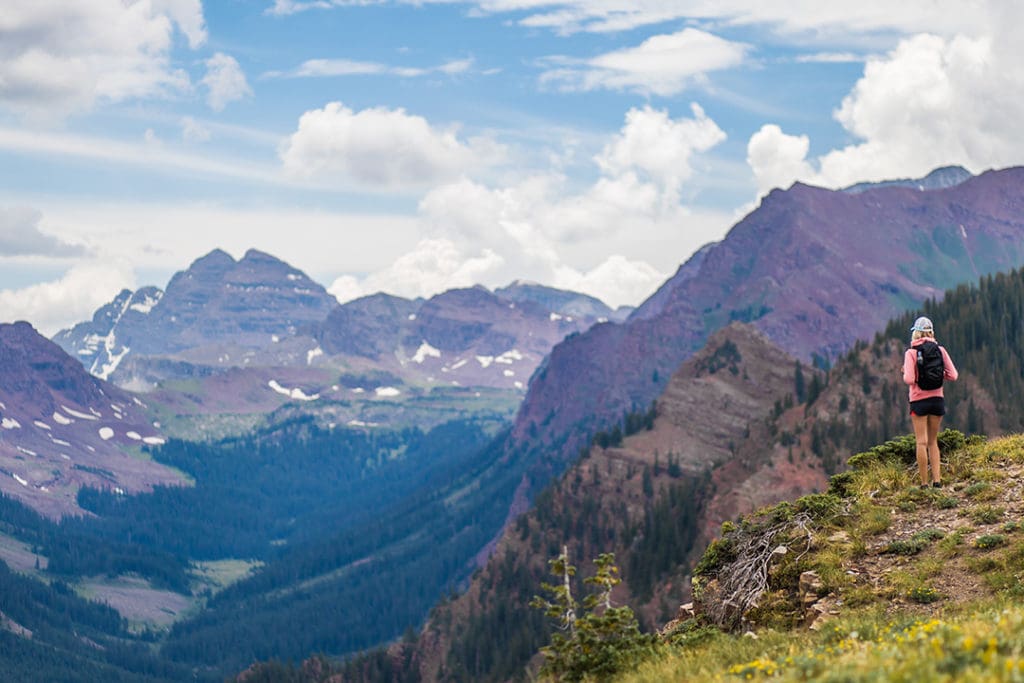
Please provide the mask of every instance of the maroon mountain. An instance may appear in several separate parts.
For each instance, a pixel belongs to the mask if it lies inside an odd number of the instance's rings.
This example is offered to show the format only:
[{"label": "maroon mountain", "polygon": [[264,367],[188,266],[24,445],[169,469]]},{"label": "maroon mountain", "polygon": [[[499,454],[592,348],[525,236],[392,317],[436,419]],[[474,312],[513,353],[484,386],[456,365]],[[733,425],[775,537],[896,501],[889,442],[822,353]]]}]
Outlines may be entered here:
[{"label": "maroon mountain", "polygon": [[81,364],[25,322],[0,325],[0,491],[23,501],[51,517],[81,512],[76,503],[76,492],[82,485],[133,492],[148,490],[154,485],[183,484],[179,474],[153,461],[128,455],[123,449],[135,445],[164,443],[158,427],[147,420],[144,404],[130,394],[89,374]]},{"label": "maroon mountain", "polygon": [[250,250],[237,262],[224,251],[214,250],[171,278],[165,292],[151,286],[134,292],[125,290],[112,302],[97,311],[92,320],[56,334],[54,340],[98,376],[110,379],[127,356],[167,356],[188,352],[193,356],[222,354],[225,349],[243,350],[264,347],[275,338],[293,336],[305,325],[323,320],[337,304],[334,298],[302,272],[266,253]]},{"label": "maroon mountain", "polygon": [[720,242],[704,248],[623,324],[603,323],[556,346],[531,383],[508,444],[513,452],[536,455],[549,471],[560,472],[593,430],[606,427],[630,410],[647,408],[682,361],[701,347],[712,332],[735,320],[751,322],[781,348],[798,358],[833,358],[860,338],[869,338],[891,317],[956,284],[1024,264],[1024,167],[985,173],[954,186],[929,191],[900,186],[875,188],[853,193],[794,184],[789,190],[774,190]]}]

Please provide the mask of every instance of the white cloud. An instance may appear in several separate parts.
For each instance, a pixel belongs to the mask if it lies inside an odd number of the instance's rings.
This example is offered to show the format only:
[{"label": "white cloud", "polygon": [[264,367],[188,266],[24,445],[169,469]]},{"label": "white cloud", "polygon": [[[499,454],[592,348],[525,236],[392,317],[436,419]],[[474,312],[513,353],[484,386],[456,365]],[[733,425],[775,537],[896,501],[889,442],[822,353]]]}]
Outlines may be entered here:
[{"label": "white cloud", "polygon": [[131,1],[107,0],[68,3],[61,0],[6,0],[0,23],[0,105],[19,112],[54,117],[89,108],[97,101],[112,101],[159,96],[188,89],[190,80],[183,71],[173,68],[169,58],[175,26],[184,33],[193,47],[201,45],[206,37],[200,0]]},{"label": "white cloud", "polygon": [[550,172],[533,172],[508,185],[490,186],[464,178],[428,191],[419,206],[421,234],[429,235],[389,267],[359,279],[349,273],[331,285],[338,297],[351,298],[381,290],[404,296],[427,296],[448,288],[476,283],[494,287],[521,277],[592,293],[613,305],[636,304],[656,289],[679,262],[704,243],[721,237],[731,220],[728,216],[695,214],[680,203],[681,186],[694,174],[696,157],[724,140],[724,133],[694,104],[692,118],[671,119],[667,112],[647,108],[630,110],[622,129],[592,158],[600,176],[589,186],[575,189],[565,176]]},{"label": "white cloud", "polygon": [[350,76],[387,75],[408,78],[421,77],[436,73],[451,75],[461,74],[470,70],[473,64],[473,59],[452,60],[432,67],[399,67],[376,62],[371,62],[343,59],[312,59],[304,62],[296,68],[289,71],[268,71],[263,76],[269,78],[281,78],[340,77]]},{"label": "white cloud", "polygon": [[391,266],[375,273],[359,282],[350,276],[343,276],[334,281],[328,290],[342,302],[368,294],[383,291],[411,298],[423,296],[427,297],[450,288],[471,286],[485,280],[486,274],[502,264],[504,259],[493,251],[485,248],[474,254],[466,254],[464,250],[450,240],[429,238],[420,241],[415,248],[397,259]]},{"label": "white cloud", "polygon": [[253,93],[239,64],[234,58],[226,54],[219,52],[205,61],[207,72],[201,82],[208,90],[207,102],[214,111],[222,111],[228,103],[251,96]]},{"label": "white cloud", "polygon": [[82,245],[68,243],[39,229],[43,213],[35,209],[24,207],[0,207],[0,260],[6,257],[37,256],[64,258],[84,255],[86,251]]},{"label": "white cloud", "polygon": [[[888,0],[862,0],[856,3],[824,2],[817,0],[791,0],[787,2],[766,2],[759,0],[613,0],[395,0],[403,4],[418,6],[429,4],[458,4],[468,6],[474,14],[515,14],[517,23],[526,27],[549,29],[561,35],[583,32],[602,33],[620,32],[674,21],[689,20],[738,25],[767,25],[782,34],[809,44],[824,44],[865,38],[869,43],[874,35],[894,32],[906,34],[926,31],[948,36],[960,32],[972,34],[1000,4],[1009,4],[1002,0],[975,0],[966,12],[963,0],[906,0],[895,4]],[[274,0],[267,13],[285,15],[313,9],[324,9],[376,4],[384,4],[384,0]]]},{"label": "white cloud", "polygon": [[553,283],[554,287],[589,293],[611,306],[636,305],[652,294],[667,279],[668,274],[657,270],[644,261],[632,261],[616,253],[594,268],[583,273],[568,267],[563,267],[558,270]]},{"label": "white cloud", "polygon": [[806,159],[810,143],[807,135],[799,136],[786,135],[776,124],[766,124],[750,138],[747,149],[747,162],[753,171],[759,196],[765,194],[774,188],[786,188],[798,179],[810,179],[815,173]]},{"label": "white cloud", "polygon": [[91,317],[95,310],[108,302],[122,289],[135,287],[134,276],[124,261],[112,261],[105,259],[101,262],[88,262],[74,266],[59,279],[14,290],[10,289],[0,290],[0,315],[3,323],[27,319],[44,335],[51,336],[59,330]]},{"label": "white cloud", "polygon": [[974,170],[1017,162],[1024,150],[1018,122],[1024,119],[1024,103],[1018,95],[1024,90],[1024,74],[1017,49],[1000,52],[991,39],[958,37],[946,39],[931,35],[919,35],[902,41],[890,55],[869,61],[861,78],[835,115],[838,121],[861,142],[830,152],[820,159],[820,178],[830,185],[841,186],[867,179],[878,179],[923,174],[940,165],[958,163]]},{"label": "white cloud", "polygon": [[1018,123],[1024,119],[1024,102],[1019,95],[1024,89],[1024,47],[1014,32],[1024,17],[1019,6],[1009,7],[990,36],[975,38],[959,35],[949,38],[924,33],[903,39],[890,53],[867,60],[862,78],[845,98],[834,116],[856,142],[808,160],[808,138],[784,134],[777,126],[765,126],[751,138],[747,157],[758,181],[759,193],[772,185],[797,179],[829,187],[841,187],[862,181],[921,176],[942,165],[959,164],[974,172],[1018,163],[1024,154],[1024,140]]},{"label": "white cloud", "polygon": [[311,9],[325,9],[335,6],[343,6],[343,2],[338,1],[332,2],[328,0],[274,0],[274,4],[265,11],[269,14],[283,16],[297,13]]},{"label": "white cloud", "polygon": [[676,201],[680,186],[692,177],[691,157],[696,153],[707,151],[726,139],[726,134],[708,117],[700,106],[693,102],[691,109],[694,118],[672,120],[665,110],[655,110],[648,106],[641,109],[631,109],[626,116],[626,123],[616,138],[606,146],[595,161],[607,175],[615,176],[635,170],[656,182],[671,200]]},{"label": "white cloud", "polygon": [[797,56],[795,61],[799,63],[853,63],[865,61],[865,57],[851,52],[817,52]]},{"label": "white cloud", "polygon": [[406,113],[405,109],[371,108],[356,112],[335,101],[320,109],[308,111],[300,118],[298,129],[288,140],[281,153],[284,170],[293,177],[308,178],[316,176],[334,178],[369,187],[397,189],[412,187],[423,187],[452,178],[498,158],[503,151],[487,139],[460,141],[455,129],[437,130],[424,118]]},{"label": "white cloud", "polygon": [[705,76],[708,72],[730,68],[742,63],[749,46],[733,42],[694,28],[687,28],[677,33],[650,37],[638,46],[610,52],[585,61],[555,58],[557,66],[541,74],[541,82],[572,90],[593,90],[601,88],[615,90],[630,90],[665,96],[677,94]]}]

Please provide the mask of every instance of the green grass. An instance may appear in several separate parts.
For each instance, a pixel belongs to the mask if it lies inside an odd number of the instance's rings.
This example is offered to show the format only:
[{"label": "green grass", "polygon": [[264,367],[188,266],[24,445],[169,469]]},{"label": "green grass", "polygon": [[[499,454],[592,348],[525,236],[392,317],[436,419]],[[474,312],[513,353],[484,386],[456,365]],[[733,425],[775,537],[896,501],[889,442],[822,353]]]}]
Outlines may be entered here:
[{"label": "green grass", "polygon": [[[813,542],[804,554],[795,534],[787,537],[791,552],[773,560],[768,589],[751,615],[756,616],[734,633],[707,630],[698,617],[689,630],[702,636],[664,645],[657,656],[616,681],[620,683],[653,683],[657,681],[813,680],[830,681],[1024,681],[1024,542],[1018,534],[1024,527],[1001,507],[1008,466],[1024,463],[1024,434],[986,442],[961,439],[959,448],[943,452],[943,478],[949,485],[939,489],[916,487],[916,466],[906,458],[906,439],[875,448],[831,483],[830,492],[841,498],[839,507],[832,498],[807,499],[801,507],[813,513]],[[703,584],[734,559],[728,549],[744,539],[740,535],[791,519],[797,503],[765,510],[725,529],[704,560]],[[839,614],[816,632],[805,629],[795,585],[801,571],[815,570],[821,582],[820,594],[840,604]],[[937,528],[924,528],[907,537],[892,539],[894,529],[905,535],[919,514],[944,515]],[[976,581],[970,603],[961,591],[944,589],[966,579]],[[850,567],[862,567],[865,560],[875,563],[874,577],[865,577]],[[993,532],[976,527],[996,524]]]},{"label": "green grass", "polygon": [[[732,681],[753,680],[794,681],[962,681],[969,683],[996,681],[1024,681],[1024,606],[990,601],[938,618],[891,614],[882,605],[854,611],[829,623],[820,631],[762,631],[755,637],[714,633],[693,644],[663,648],[659,657],[616,679],[617,683],[660,683],[664,681]],[[926,604],[938,598],[936,591],[923,588],[915,593],[915,602]]]}]

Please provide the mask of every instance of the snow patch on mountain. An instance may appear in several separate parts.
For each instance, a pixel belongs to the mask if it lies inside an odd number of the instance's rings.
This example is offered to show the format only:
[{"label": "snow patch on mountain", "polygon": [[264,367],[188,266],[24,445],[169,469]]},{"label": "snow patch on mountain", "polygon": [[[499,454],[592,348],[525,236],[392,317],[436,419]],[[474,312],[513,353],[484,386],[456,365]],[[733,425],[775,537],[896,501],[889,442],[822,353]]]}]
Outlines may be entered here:
[{"label": "snow patch on mountain", "polygon": [[377,387],[375,390],[375,394],[379,397],[395,397],[401,394],[400,390],[394,387],[387,386],[385,387]]},{"label": "snow patch on mountain", "polygon": [[114,430],[109,427],[102,427],[98,429],[98,434],[102,440],[106,441],[111,439],[114,435]]},{"label": "snow patch on mountain", "polygon": [[123,359],[130,351],[130,347],[124,347],[120,353],[114,353],[113,349],[117,343],[113,332],[106,337],[105,347],[107,352],[108,362],[102,364],[97,372],[95,364],[90,371],[99,378],[104,380],[108,380],[110,376],[116,369]]},{"label": "snow patch on mountain", "polygon": [[69,425],[74,421],[69,418],[56,411],[52,415],[53,420],[58,424],[63,425]]},{"label": "snow patch on mountain", "polygon": [[311,365],[314,359],[320,356],[324,355],[323,349],[319,345],[313,349],[307,351],[307,365]]},{"label": "snow patch on mountain", "polygon": [[16,419],[12,418],[5,418],[0,419],[0,427],[7,430],[20,429],[21,427],[20,423]]},{"label": "snow patch on mountain", "polygon": [[134,303],[130,305],[129,309],[143,314],[147,314],[151,312],[152,308],[159,302],[163,295],[162,291],[157,290],[156,294],[152,296],[147,295],[143,301]]},{"label": "snow patch on mountain", "polygon": [[61,407],[67,414],[80,419],[94,421],[103,416],[97,413],[93,414],[84,413],[72,409],[62,404]]},{"label": "snow patch on mountain", "polygon": [[300,388],[295,388],[289,389],[283,386],[275,380],[268,380],[268,386],[274,391],[295,400],[312,401],[320,398],[319,394],[308,395]]},{"label": "snow patch on mountain", "polygon": [[494,363],[505,364],[511,364],[516,361],[520,361],[524,359],[524,357],[516,348],[511,350],[507,351],[494,359]]},{"label": "snow patch on mountain", "polygon": [[424,340],[412,358],[413,361],[417,363],[422,364],[427,357],[441,358],[441,351],[437,349]]}]

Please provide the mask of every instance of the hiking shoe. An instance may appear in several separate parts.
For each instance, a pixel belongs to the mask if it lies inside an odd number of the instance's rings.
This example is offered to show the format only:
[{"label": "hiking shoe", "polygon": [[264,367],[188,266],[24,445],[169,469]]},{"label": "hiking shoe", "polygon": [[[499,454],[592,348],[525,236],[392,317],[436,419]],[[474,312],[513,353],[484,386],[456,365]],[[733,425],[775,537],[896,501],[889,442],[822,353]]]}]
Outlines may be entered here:
[{"label": "hiking shoe", "polygon": [[937,482],[934,482],[930,485],[934,488],[939,488],[942,486],[941,482],[935,481]]}]

